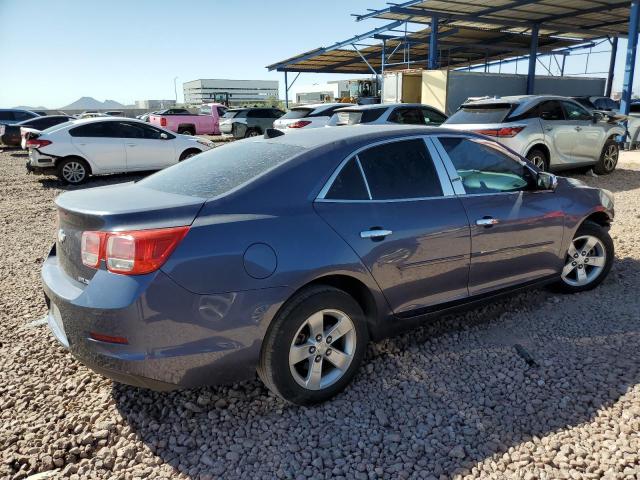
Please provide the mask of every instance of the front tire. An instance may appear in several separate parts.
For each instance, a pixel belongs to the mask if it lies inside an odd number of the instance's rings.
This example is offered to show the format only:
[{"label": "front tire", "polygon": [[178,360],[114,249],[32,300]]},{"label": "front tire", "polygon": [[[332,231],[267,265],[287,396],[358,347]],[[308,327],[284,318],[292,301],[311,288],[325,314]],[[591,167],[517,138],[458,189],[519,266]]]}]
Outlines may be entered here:
[{"label": "front tire", "polygon": [[268,388],[283,399],[298,405],[309,405],[325,401],[339,393],[349,384],[356,373],[363,358],[368,341],[368,332],[363,311],[357,302],[344,291],[328,286],[316,286],[301,291],[290,300],[272,323],[264,340],[257,373]]},{"label": "front tire", "polygon": [[60,180],[72,185],[78,185],[84,183],[88,178],[90,174],[90,168],[88,164],[85,160],[78,157],[69,157],[60,161],[57,166],[57,175]]},{"label": "front tire", "polygon": [[600,157],[599,161],[595,164],[593,169],[595,173],[600,175],[613,173],[617,165],[619,154],[619,144],[613,140],[610,140],[606,142]]},{"label": "front tire", "polygon": [[590,290],[599,285],[606,277],[612,267],[614,256],[614,244],[607,230],[602,226],[588,221],[580,226],[573,238],[565,257],[565,264],[562,271],[561,278],[554,286],[558,290],[568,293],[575,293]]}]

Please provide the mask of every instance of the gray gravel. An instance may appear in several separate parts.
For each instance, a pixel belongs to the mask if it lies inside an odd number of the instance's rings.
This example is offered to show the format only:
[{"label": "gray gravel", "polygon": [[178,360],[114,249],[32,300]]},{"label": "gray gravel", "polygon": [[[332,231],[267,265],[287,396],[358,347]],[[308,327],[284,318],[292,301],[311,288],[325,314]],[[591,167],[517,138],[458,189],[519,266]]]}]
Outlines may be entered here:
[{"label": "gray gravel", "polygon": [[[352,386],[334,400],[315,408],[291,407],[274,398],[257,380],[227,387],[160,394],[113,384],[79,364],[54,341],[46,327],[33,322],[45,316],[45,307],[39,285],[39,269],[55,234],[53,199],[63,188],[56,180],[24,175],[24,157],[15,152],[0,152],[0,478],[22,478],[49,471],[57,478],[317,478],[494,478],[541,479],[576,478],[640,478],[640,241],[640,161],[625,160],[613,175],[606,177],[575,176],[589,183],[615,191],[617,218],[612,233],[617,247],[617,261],[607,281],[594,292],[560,297],[539,289],[437,321],[417,331],[371,346],[368,358]],[[90,182],[89,186],[126,181],[132,177],[121,176]],[[530,355],[530,365],[516,352],[515,344]]]}]

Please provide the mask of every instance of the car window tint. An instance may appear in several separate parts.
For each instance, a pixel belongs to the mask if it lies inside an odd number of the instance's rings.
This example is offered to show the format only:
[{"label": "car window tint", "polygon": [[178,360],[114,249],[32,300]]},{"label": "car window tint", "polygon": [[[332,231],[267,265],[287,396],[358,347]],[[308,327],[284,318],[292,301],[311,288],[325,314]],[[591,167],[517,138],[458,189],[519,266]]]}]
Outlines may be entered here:
[{"label": "car window tint", "polygon": [[217,107],[217,111],[219,116],[224,116],[227,110],[225,108],[221,107]]},{"label": "car window tint", "polygon": [[247,141],[239,141],[212,149],[152,175],[140,181],[139,185],[161,191],[204,198],[210,198],[220,196],[241,185],[253,179],[271,169],[286,162],[304,150],[304,147],[283,144]]},{"label": "car window tint", "polygon": [[37,115],[28,112],[20,111],[15,111],[14,113],[14,117],[16,121],[21,121],[33,118]]},{"label": "car window tint", "polygon": [[285,119],[298,119],[307,117],[313,110],[310,108],[293,108],[286,113],[280,118]]},{"label": "car window tint", "polygon": [[428,125],[438,126],[445,122],[447,118],[446,116],[435,110],[430,109],[426,108],[422,108],[421,112],[424,118],[425,123]]},{"label": "car window tint", "polygon": [[529,186],[529,171],[522,163],[491,146],[485,140],[457,137],[440,137],[439,139],[462,180],[466,193],[471,194],[497,193],[523,190]]},{"label": "car window tint", "polygon": [[574,120],[572,121],[581,120],[591,120],[592,116],[588,111],[576,103],[563,101],[562,104],[564,108],[567,120]]},{"label": "car window tint", "polygon": [[395,123],[402,124],[421,125],[425,125],[425,119],[421,112],[416,108],[396,108],[393,112],[389,117],[389,121]]},{"label": "car window tint", "polygon": [[356,200],[367,200],[369,198],[365,183],[360,169],[355,158],[351,158],[345,165],[335,179],[331,187],[325,197],[327,199]]},{"label": "car window tint", "polygon": [[442,196],[441,185],[434,165],[423,140],[419,139],[413,139],[388,143],[370,148],[358,154],[373,200],[403,199]]},{"label": "car window tint", "polygon": [[118,137],[119,133],[115,127],[115,122],[97,122],[83,125],[74,128],[69,131],[69,134],[74,137]]},{"label": "car window tint", "polygon": [[539,107],[539,114],[540,118],[547,121],[551,121],[564,120],[564,113],[562,108],[559,102],[555,101],[547,101],[541,103]]},{"label": "car window tint", "polygon": [[131,123],[125,122],[117,122],[117,127],[116,127],[118,134],[117,136],[121,138],[132,138],[134,139],[138,138],[140,139],[145,138],[145,133],[143,128],[139,125]]},{"label": "car window tint", "polygon": [[379,119],[383,114],[387,110],[384,108],[373,108],[369,109],[362,110],[362,115],[359,123],[370,123],[375,121]]},{"label": "car window tint", "polygon": [[453,124],[473,124],[496,123],[501,123],[513,108],[511,104],[481,104],[477,105],[463,105],[448,119],[446,123]]},{"label": "car window tint", "polygon": [[0,111],[0,121],[3,120],[14,120],[14,117],[13,112],[9,111]]}]

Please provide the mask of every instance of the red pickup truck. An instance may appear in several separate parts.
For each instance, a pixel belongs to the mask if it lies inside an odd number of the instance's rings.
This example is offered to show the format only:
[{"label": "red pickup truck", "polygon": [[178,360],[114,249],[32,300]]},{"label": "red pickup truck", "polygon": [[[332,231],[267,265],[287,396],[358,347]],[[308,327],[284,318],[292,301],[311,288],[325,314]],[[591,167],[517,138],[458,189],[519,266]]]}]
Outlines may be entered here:
[{"label": "red pickup truck", "polygon": [[227,109],[224,105],[217,103],[202,104],[199,114],[181,113],[172,113],[172,109],[148,116],[150,123],[178,133],[190,135],[203,134],[220,135],[219,123],[219,119],[223,116]]}]

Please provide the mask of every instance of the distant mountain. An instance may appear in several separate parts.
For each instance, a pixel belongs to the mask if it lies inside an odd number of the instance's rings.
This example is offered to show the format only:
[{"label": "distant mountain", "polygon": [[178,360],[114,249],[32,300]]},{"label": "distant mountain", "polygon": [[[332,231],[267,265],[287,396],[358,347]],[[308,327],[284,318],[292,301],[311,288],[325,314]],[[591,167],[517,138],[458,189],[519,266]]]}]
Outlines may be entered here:
[{"label": "distant mountain", "polygon": [[48,108],[43,106],[32,107],[30,106],[17,106],[12,108],[16,109],[20,109],[33,111],[36,110],[36,111],[43,110],[48,110]]},{"label": "distant mountain", "polygon": [[126,107],[122,104],[113,100],[106,100],[103,102],[101,102],[92,97],[82,97],[71,104],[61,107],[60,106],[60,110],[89,110],[112,109],[121,109]]}]

